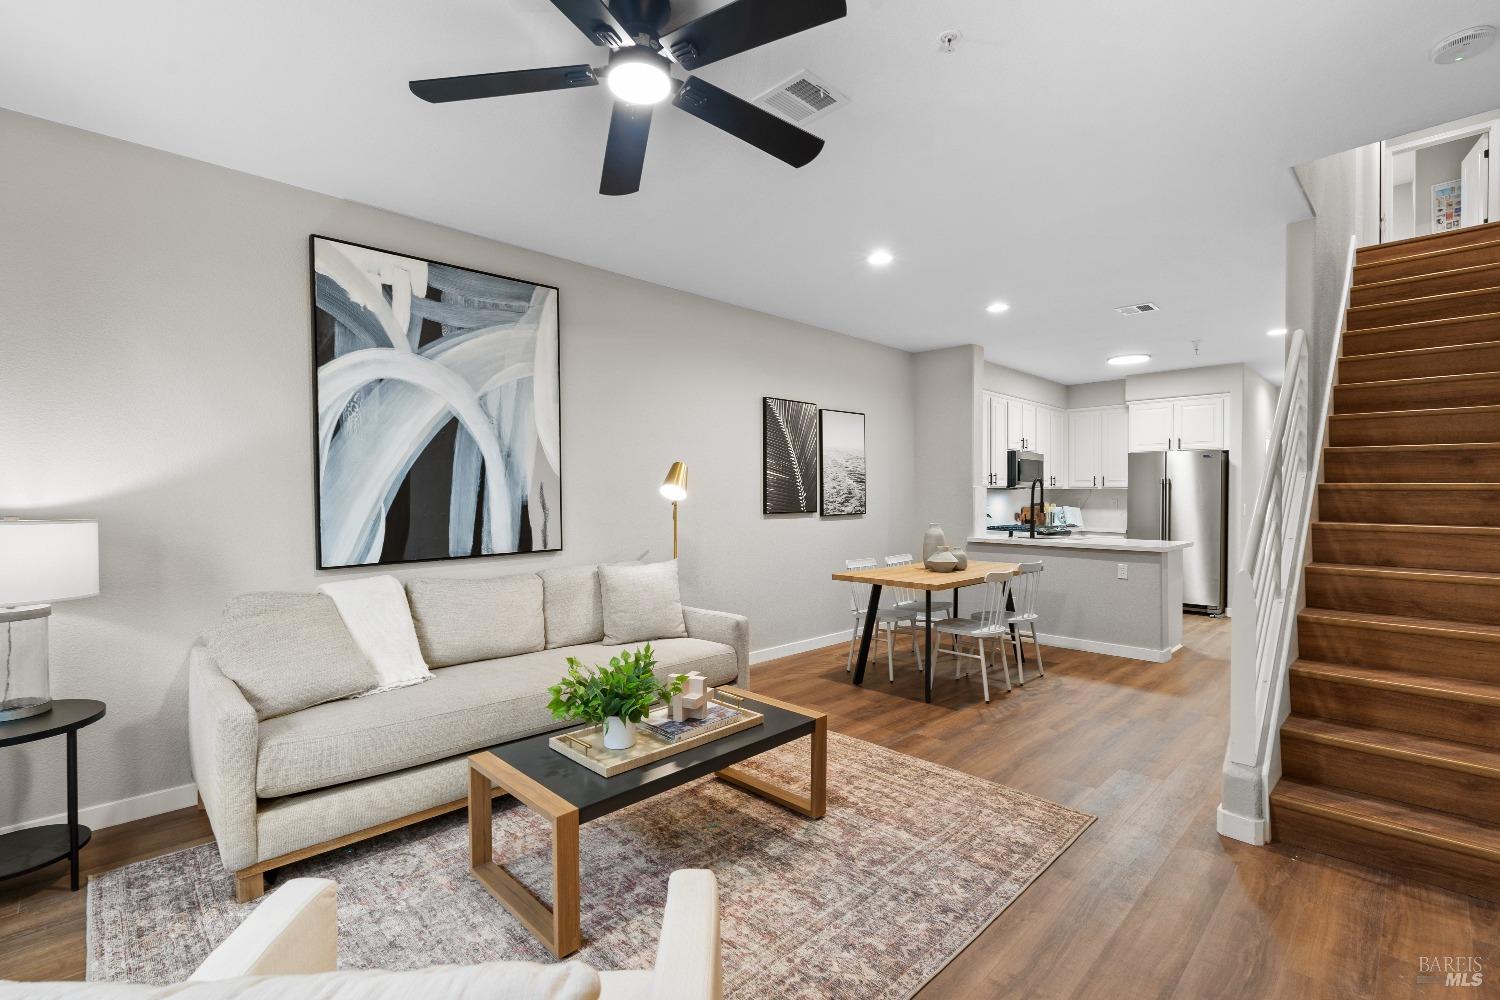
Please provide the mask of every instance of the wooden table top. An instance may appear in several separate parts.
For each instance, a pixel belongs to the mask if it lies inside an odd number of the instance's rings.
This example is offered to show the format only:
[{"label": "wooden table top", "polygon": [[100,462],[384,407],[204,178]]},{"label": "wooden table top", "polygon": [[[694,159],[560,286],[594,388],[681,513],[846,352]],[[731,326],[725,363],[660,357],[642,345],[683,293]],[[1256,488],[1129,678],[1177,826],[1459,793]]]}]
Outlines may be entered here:
[{"label": "wooden table top", "polygon": [[832,579],[836,581],[898,587],[927,591],[940,591],[982,584],[989,573],[1002,572],[1013,576],[1019,573],[1019,564],[1007,562],[984,562],[971,560],[964,570],[952,572],[932,572],[919,563],[900,566],[882,566],[834,573]]}]

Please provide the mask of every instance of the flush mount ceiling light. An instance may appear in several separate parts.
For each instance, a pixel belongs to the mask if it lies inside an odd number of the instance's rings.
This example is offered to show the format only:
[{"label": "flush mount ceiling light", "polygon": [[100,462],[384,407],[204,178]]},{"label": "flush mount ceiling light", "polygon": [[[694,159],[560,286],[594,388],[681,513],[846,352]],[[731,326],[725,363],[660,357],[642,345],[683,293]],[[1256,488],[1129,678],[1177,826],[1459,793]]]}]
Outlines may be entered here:
[{"label": "flush mount ceiling light", "polygon": [[670,94],[672,80],[667,59],[648,49],[638,46],[616,51],[610,58],[606,79],[607,87],[619,100],[631,105],[649,105],[659,103]]},{"label": "flush mount ceiling light", "polygon": [[893,262],[894,258],[893,254],[887,250],[882,248],[873,250],[866,258],[867,263],[873,267],[883,267],[887,266]]},{"label": "flush mount ceiling light", "polygon": [[1481,54],[1493,44],[1497,29],[1492,25],[1478,25],[1453,34],[1437,43],[1431,51],[1431,60],[1438,65],[1447,65],[1457,63]]},{"label": "flush mount ceiling light", "polygon": [[1280,337],[1285,336],[1289,331],[1285,328],[1276,328],[1267,331],[1267,335],[1271,337]]},{"label": "flush mount ceiling light", "polygon": [[1008,311],[1010,307],[1007,303],[1000,301],[993,301],[986,308],[986,312],[990,314],[1000,314]]},{"label": "flush mount ceiling light", "polygon": [[1116,356],[1110,357],[1107,363],[1113,366],[1129,366],[1142,364],[1148,362],[1151,356],[1146,354],[1125,354]]}]

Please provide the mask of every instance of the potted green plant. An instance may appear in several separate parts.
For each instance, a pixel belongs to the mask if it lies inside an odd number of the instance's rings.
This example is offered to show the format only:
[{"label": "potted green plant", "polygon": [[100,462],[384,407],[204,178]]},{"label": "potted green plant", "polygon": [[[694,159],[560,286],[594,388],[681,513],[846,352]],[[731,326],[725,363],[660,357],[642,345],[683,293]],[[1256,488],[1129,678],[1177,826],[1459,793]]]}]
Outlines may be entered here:
[{"label": "potted green plant", "polygon": [[554,718],[604,725],[604,747],[611,749],[627,749],[635,743],[635,725],[643,720],[658,700],[668,701],[682,690],[684,679],[682,675],[674,676],[668,684],[659,683],[653,671],[656,664],[652,647],[648,644],[637,650],[624,652],[610,659],[608,667],[589,667],[574,657],[567,657],[568,673],[560,682],[548,689],[551,698],[549,708]]}]

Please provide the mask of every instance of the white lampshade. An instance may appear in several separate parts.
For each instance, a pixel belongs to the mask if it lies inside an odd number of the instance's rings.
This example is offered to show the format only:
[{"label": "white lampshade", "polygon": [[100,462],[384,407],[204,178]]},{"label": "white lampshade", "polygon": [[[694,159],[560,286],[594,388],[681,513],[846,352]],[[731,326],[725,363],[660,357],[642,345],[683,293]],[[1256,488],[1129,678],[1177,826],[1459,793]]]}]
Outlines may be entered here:
[{"label": "white lampshade", "polygon": [[29,520],[0,518],[0,606],[43,604],[98,595],[99,590],[98,547],[98,522],[94,520]]}]

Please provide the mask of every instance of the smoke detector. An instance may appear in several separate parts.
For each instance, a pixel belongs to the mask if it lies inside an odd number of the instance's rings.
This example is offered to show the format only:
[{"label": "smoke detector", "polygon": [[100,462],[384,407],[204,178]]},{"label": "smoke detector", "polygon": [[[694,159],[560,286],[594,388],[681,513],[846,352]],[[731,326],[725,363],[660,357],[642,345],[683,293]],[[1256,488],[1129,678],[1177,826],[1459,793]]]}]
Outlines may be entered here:
[{"label": "smoke detector", "polygon": [[1122,315],[1129,316],[1159,311],[1159,307],[1153,303],[1148,302],[1138,304],[1119,307],[1115,310]]},{"label": "smoke detector", "polygon": [[1480,25],[1465,29],[1446,38],[1435,45],[1431,52],[1431,59],[1436,65],[1447,65],[1457,63],[1481,54],[1491,46],[1495,39],[1497,28],[1492,25]]}]

